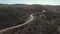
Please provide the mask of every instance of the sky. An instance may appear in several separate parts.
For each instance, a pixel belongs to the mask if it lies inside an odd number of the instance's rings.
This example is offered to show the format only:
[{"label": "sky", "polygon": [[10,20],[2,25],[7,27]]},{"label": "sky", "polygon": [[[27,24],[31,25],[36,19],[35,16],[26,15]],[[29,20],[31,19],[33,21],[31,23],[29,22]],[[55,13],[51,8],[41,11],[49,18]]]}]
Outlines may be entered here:
[{"label": "sky", "polygon": [[0,4],[38,4],[49,5],[60,5],[60,0],[0,0]]}]

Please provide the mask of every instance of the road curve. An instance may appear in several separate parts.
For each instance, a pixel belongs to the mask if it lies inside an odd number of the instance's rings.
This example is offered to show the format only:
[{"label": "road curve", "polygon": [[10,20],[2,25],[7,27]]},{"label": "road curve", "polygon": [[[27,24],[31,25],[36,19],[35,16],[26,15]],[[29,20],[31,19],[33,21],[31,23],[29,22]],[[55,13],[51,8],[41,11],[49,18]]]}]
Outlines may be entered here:
[{"label": "road curve", "polygon": [[4,29],[0,30],[0,33],[5,32],[8,30],[14,29],[25,25],[31,22],[32,20],[33,22],[33,15],[40,13],[44,13],[45,11],[44,9],[43,12],[34,13],[30,15],[30,16],[26,21],[25,23],[17,25],[18,26],[14,26]]}]

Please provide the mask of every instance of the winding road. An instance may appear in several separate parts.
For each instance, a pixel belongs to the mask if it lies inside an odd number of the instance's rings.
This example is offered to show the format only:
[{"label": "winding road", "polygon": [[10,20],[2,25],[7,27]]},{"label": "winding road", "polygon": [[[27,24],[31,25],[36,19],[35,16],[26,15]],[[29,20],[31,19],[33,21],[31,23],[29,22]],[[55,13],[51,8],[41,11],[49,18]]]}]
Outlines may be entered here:
[{"label": "winding road", "polygon": [[7,32],[5,31],[9,30],[13,29],[18,28],[27,24],[33,21],[34,17],[32,16],[39,13],[44,13],[46,11],[44,10],[41,12],[31,14],[29,18],[27,19],[25,23],[17,25],[18,26],[14,26],[4,29],[0,30],[0,33]]}]

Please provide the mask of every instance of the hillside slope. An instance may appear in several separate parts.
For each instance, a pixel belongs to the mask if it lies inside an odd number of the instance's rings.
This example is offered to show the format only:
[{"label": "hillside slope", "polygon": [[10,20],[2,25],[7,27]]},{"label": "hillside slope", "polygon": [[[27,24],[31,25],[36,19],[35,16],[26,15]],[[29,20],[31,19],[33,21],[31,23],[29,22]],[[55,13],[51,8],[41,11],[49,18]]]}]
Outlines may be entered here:
[{"label": "hillside slope", "polygon": [[[16,26],[16,25],[24,23],[25,21],[29,16],[31,14],[39,12],[42,12],[42,10],[46,10],[46,12],[44,14],[40,15],[41,14],[35,15],[34,15],[36,19],[37,20],[34,20],[29,24],[25,26],[20,28],[21,29],[17,28],[19,29],[10,34],[14,34],[12,33],[16,34],[60,34],[60,9],[59,11],[60,6],[56,6],[42,5],[31,5],[19,4],[11,5],[7,5],[1,4],[0,7],[0,29],[8,28],[12,26]],[[15,32],[16,32],[17,33],[15,33]]]}]

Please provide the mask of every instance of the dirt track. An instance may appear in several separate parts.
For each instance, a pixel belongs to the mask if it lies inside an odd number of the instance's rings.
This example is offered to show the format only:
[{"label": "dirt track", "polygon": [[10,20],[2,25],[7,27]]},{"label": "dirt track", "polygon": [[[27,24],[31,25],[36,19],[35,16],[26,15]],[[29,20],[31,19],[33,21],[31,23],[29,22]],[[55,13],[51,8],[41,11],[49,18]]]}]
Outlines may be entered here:
[{"label": "dirt track", "polygon": [[0,34],[5,34],[3,33],[8,34],[7,32],[10,30],[12,30],[18,28],[27,24],[33,21],[33,17],[34,19],[33,15],[41,13],[42,13],[46,12],[43,10],[43,12],[34,13],[29,16],[25,23],[14,26],[12,26],[12,27],[0,30]]}]

